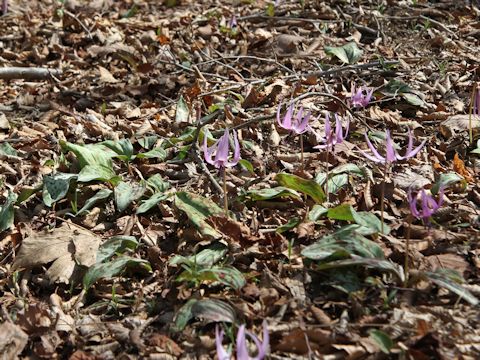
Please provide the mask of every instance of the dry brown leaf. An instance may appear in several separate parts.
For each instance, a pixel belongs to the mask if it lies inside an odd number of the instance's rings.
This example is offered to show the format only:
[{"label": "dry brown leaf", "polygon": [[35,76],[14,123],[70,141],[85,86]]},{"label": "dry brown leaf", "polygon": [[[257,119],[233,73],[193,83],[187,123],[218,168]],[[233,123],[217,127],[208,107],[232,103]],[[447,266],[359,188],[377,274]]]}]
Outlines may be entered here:
[{"label": "dry brown leaf", "polygon": [[100,76],[100,82],[103,83],[115,83],[120,81],[114,77],[107,69],[101,66],[98,67],[98,68]]},{"label": "dry brown leaf", "polygon": [[101,239],[89,231],[70,223],[63,223],[60,227],[56,228],[52,231],[45,230],[34,234],[24,239],[13,264],[12,269],[26,268],[27,269],[53,262],[46,274],[50,282],[69,282],[75,270],[80,269],[79,266],[89,267],[95,263],[96,255]]},{"label": "dry brown leaf", "polygon": [[452,269],[457,271],[463,275],[467,269],[469,265],[462,256],[446,253],[448,254],[442,254],[434,255],[426,257],[426,259],[429,263],[433,270],[445,268]]},{"label": "dry brown leaf", "polygon": [[28,335],[18,326],[10,322],[6,321],[0,325],[0,354],[2,354],[2,359],[16,359],[20,354],[23,350],[27,343],[28,339]]},{"label": "dry brown leaf", "polygon": [[453,161],[453,167],[454,171],[465,178],[468,182],[472,182],[474,181],[473,177],[470,172],[466,167],[463,161],[459,157],[458,153],[455,153]]}]

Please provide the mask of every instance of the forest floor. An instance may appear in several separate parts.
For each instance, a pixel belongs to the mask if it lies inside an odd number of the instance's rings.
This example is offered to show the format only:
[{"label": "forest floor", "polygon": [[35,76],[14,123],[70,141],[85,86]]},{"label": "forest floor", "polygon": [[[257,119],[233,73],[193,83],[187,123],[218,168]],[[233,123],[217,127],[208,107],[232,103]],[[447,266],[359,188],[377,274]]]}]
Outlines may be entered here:
[{"label": "forest floor", "polygon": [[[480,355],[479,280],[480,250],[478,246],[480,222],[479,154],[480,150],[479,9],[467,2],[414,0],[262,1],[33,0],[9,2],[7,13],[0,17],[0,348],[3,358],[88,359],[216,359],[215,329],[224,331],[223,347],[245,359],[235,338],[242,325],[261,342],[247,341],[251,356],[268,348],[269,359],[478,359]],[[219,153],[205,153],[204,143],[213,146],[227,128],[230,134],[230,162],[224,171]],[[311,114],[306,132],[298,136],[285,118],[290,107],[295,120],[301,106]],[[236,134],[241,161],[231,151],[237,145],[232,134]],[[334,130],[324,129],[327,113]],[[365,92],[353,98],[352,86]],[[369,102],[364,98],[369,88],[374,93]],[[372,153],[365,136],[379,152]],[[29,67],[23,73],[9,67]],[[229,210],[224,210],[225,188]]]}]

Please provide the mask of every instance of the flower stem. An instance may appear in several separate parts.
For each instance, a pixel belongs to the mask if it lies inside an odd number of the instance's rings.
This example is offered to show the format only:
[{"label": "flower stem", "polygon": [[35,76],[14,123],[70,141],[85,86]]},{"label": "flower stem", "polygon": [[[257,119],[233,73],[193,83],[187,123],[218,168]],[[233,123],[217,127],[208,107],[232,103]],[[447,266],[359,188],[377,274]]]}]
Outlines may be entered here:
[{"label": "flower stem", "polygon": [[[472,90],[470,101],[469,110],[469,138],[470,144],[473,144],[473,136],[472,121],[472,117],[474,109],[475,95],[477,85],[474,83]],[[480,104],[477,104],[478,107]]]},{"label": "flower stem", "polygon": [[381,189],[380,207],[381,215],[381,233],[384,234],[384,204],[385,190],[386,176],[388,168],[388,164],[389,163],[385,162],[384,172],[383,177]]},{"label": "flower stem", "polygon": [[407,287],[408,283],[409,267],[409,257],[410,249],[409,251],[410,245],[411,230],[412,222],[412,217],[410,214],[408,217],[408,226],[406,236],[406,242],[405,257],[404,270],[405,278],[404,283],[404,287]]},{"label": "flower stem", "polygon": [[303,174],[304,170],[304,151],[303,138],[303,134],[300,134],[300,139],[301,155],[301,171]]},{"label": "flower stem", "polygon": [[227,195],[226,176],[226,168],[224,168],[222,169],[223,185],[224,204],[224,206],[225,216],[228,217],[228,199]]},{"label": "flower stem", "polygon": [[328,145],[326,148],[326,176],[325,187],[326,201],[329,202],[329,188],[328,184],[329,178],[329,158],[330,148]]}]

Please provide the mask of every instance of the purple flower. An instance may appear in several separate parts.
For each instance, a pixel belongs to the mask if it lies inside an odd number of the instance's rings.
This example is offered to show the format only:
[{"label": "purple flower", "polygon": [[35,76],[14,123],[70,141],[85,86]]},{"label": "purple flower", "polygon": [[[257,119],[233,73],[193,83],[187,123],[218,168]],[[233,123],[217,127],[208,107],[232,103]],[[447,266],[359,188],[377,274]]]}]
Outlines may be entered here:
[{"label": "purple flower", "polygon": [[[209,147],[207,145],[207,138],[208,137],[204,136],[204,141],[203,145],[204,157],[207,163],[213,165],[217,168],[233,167],[239,162],[240,158],[240,147],[236,133],[236,132],[233,133],[234,141],[234,152],[232,161],[228,161],[229,145],[229,132],[227,128],[222,136],[213,146]],[[212,159],[214,151],[215,153],[215,159]]]},{"label": "purple flower", "polygon": [[345,133],[343,133],[342,128],[342,124],[339,116],[335,112],[335,133],[332,129],[330,123],[330,117],[327,113],[325,120],[325,137],[318,140],[324,144],[313,147],[316,149],[323,149],[327,148],[331,149],[337,144],[341,143],[345,139],[348,134],[349,128],[349,122],[348,120],[345,129]]},{"label": "purple flower", "polygon": [[351,88],[351,92],[352,94],[350,100],[352,106],[358,108],[362,107],[366,107],[370,102],[373,94],[373,89],[369,89],[365,87],[361,87],[357,89],[356,90],[355,85],[352,84]]},{"label": "purple flower", "polygon": [[[240,326],[237,334],[236,347],[237,348],[236,357],[237,360],[261,360],[265,357],[268,352],[269,348],[269,336],[266,321],[263,321],[263,341],[260,341],[258,337],[248,331],[245,330],[245,325]],[[217,352],[217,356],[219,360],[231,360],[231,354],[226,351],[223,347],[222,343],[224,334],[223,330],[219,331],[218,325],[216,331],[216,340],[215,338]],[[258,350],[258,354],[254,357],[250,357],[248,352],[247,345],[246,335],[248,335],[255,343]]]},{"label": "purple flower", "polygon": [[407,149],[404,156],[400,156],[395,150],[393,140],[391,139],[389,130],[386,130],[386,155],[385,157],[379,154],[379,153],[372,144],[368,137],[369,136],[365,133],[366,142],[373,154],[373,156],[368,154],[361,150],[360,151],[366,158],[377,163],[390,163],[394,162],[398,160],[404,160],[413,157],[422,149],[426,142],[426,138],[417,148],[413,149],[413,138],[411,130],[409,128],[408,133],[409,140],[408,142]]},{"label": "purple flower", "polygon": [[475,92],[475,95],[473,103],[473,114],[479,116],[480,116],[480,88],[477,88]]},{"label": "purple flower", "polygon": [[2,15],[6,15],[8,11],[8,0],[2,0],[2,5],[1,7]]},{"label": "purple flower", "polygon": [[420,194],[421,200],[421,211],[417,207],[417,201],[418,193],[413,196],[410,189],[407,196],[412,215],[419,219],[422,218],[425,224],[429,224],[429,218],[443,205],[444,188],[440,186],[438,201],[435,200],[432,195],[427,194],[423,188]]},{"label": "purple flower", "polygon": [[294,118],[294,106],[292,103],[287,109],[286,113],[282,120],[280,112],[281,110],[281,105],[279,105],[277,112],[277,121],[279,125],[283,128],[294,132],[297,134],[302,134],[310,129],[308,123],[310,116],[310,112],[304,116],[303,113],[303,107],[300,107],[295,119],[292,121],[293,116]]},{"label": "purple flower", "polygon": [[228,26],[230,29],[234,29],[238,26],[237,21],[235,14],[233,14],[228,24]]}]

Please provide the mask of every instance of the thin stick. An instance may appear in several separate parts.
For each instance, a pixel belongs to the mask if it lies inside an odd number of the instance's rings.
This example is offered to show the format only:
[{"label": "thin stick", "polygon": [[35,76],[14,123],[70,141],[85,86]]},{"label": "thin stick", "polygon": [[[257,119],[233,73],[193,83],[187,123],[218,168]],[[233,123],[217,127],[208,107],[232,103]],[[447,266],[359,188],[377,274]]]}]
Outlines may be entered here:
[{"label": "thin stick", "polygon": [[22,79],[31,81],[34,80],[45,80],[53,76],[58,76],[62,74],[62,70],[58,69],[31,67],[4,67],[0,69],[0,79],[5,80]]},{"label": "thin stick", "polygon": [[408,226],[406,236],[406,244],[405,257],[404,270],[405,276],[404,287],[406,288],[408,284],[409,263],[409,252],[411,232],[412,218],[411,214],[408,217]]},{"label": "thin stick", "polygon": [[228,199],[227,195],[226,176],[226,168],[224,168],[220,171],[222,171],[223,183],[224,204],[224,206],[225,216],[228,217]]}]

